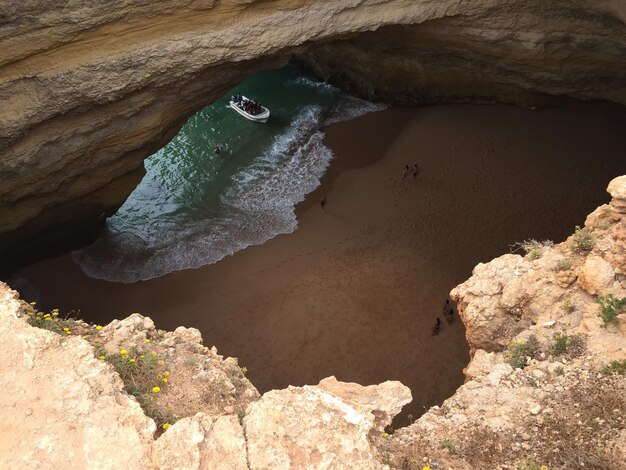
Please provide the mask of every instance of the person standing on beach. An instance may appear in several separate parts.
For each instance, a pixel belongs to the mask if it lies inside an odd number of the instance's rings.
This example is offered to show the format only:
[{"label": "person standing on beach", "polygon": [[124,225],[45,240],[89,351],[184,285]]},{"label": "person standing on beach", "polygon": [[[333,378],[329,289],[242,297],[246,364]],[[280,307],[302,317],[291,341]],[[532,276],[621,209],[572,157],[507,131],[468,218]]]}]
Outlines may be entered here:
[{"label": "person standing on beach", "polygon": [[413,180],[415,181],[419,173],[419,168],[417,163],[414,163],[412,172]]},{"label": "person standing on beach", "polygon": [[409,172],[409,166],[407,163],[407,166],[406,164],[402,175],[402,179],[405,179]]},{"label": "person standing on beach", "polygon": [[327,198],[325,197],[323,197],[320,202],[321,210],[324,211],[325,211],[325,207],[327,200]]},{"label": "person standing on beach", "polygon": [[441,323],[441,321],[439,317],[436,317],[436,321],[432,331],[432,335],[438,335],[440,331]]}]

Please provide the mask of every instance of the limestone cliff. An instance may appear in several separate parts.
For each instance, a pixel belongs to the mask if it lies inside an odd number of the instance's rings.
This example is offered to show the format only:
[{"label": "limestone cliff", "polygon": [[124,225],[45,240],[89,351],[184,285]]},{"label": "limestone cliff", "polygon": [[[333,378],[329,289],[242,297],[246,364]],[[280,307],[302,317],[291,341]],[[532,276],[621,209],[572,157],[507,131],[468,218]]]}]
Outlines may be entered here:
[{"label": "limestone cliff", "polygon": [[[618,0],[539,2],[452,1],[376,0],[277,0],[270,2],[247,0],[144,1],[12,2],[4,0],[0,10],[0,257],[24,258],[35,247],[91,238],[106,216],[122,203],[142,175],[142,160],[173,137],[188,116],[255,71],[284,63],[288,54],[304,50],[321,41],[336,41],[310,51],[321,74],[349,77],[342,83],[373,98],[429,102],[451,99],[526,102],[536,96],[561,95],[625,103],[625,5]],[[342,64],[328,60],[333,54]]]},{"label": "limestone cliff", "polygon": [[372,469],[381,468],[374,439],[411,398],[409,389],[396,381],[368,387],[338,382],[333,376],[323,380],[316,386],[292,387],[267,393],[261,397],[232,358],[225,359],[201,344],[200,332],[180,327],[173,332],[156,331],[151,320],[136,314],[102,327],[60,317],[56,311],[42,315],[19,299],[16,293],[0,282],[0,380],[4,385],[4,393],[0,395],[0,413],[10,432],[0,433],[0,460],[5,468],[25,468],[225,469],[349,468]]},{"label": "limestone cliff", "polygon": [[531,0],[523,3],[512,1],[488,2],[464,2],[464,12],[429,19],[414,25],[389,26],[344,40],[314,45],[297,59],[320,77],[372,100],[382,100],[404,105],[450,102],[479,102],[490,103],[502,101],[530,107],[559,103],[571,98],[586,100],[606,100],[626,104],[626,29],[625,4],[617,2],[554,1]]},{"label": "limestone cliff", "polygon": [[538,468],[543,465],[550,469],[626,469],[626,307],[626,175],[612,181],[608,189],[613,197],[610,205],[601,206],[588,217],[583,228],[561,244],[537,243],[529,246],[526,256],[508,254],[475,268],[472,277],[451,291],[466,328],[473,357],[465,372],[467,381],[440,407],[435,407],[413,424],[382,444],[387,458],[399,466],[412,462],[438,462],[438,468],[464,469],[487,468]]},{"label": "limestone cliff", "polygon": [[[259,395],[234,359],[225,359],[202,345],[199,331],[182,327],[173,332],[157,331],[150,319],[137,315],[100,327],[73,320],[61,320],[57,312],[38,313],[0,283],[0,380],[5,386],[0,398],[0,412],[11,431],[0,434],[0,459],[11,468],[64,468],[72,466],[96,468],[258,469],[323,468],[343,469],[428,468],[447,470],[488,468],[623,469],[626,461],[626,213],[626,175],[608,185],[614,200],[590,214],[584,226],[562,244],[530,243],[525,256],[509,254],[476,267],[471,278],[453,290],[474,356],[465,371],[467,380],[441,407],[435,406],[413,424],[390,434],[382,430],[411,398],[409,390],[396,381],[367,387],[326,378],[316,386],[292,387]],[[147,380],[158,380],[158,387],[142,392],[137,374],[128,373],[142,367],[149,371]]]}]

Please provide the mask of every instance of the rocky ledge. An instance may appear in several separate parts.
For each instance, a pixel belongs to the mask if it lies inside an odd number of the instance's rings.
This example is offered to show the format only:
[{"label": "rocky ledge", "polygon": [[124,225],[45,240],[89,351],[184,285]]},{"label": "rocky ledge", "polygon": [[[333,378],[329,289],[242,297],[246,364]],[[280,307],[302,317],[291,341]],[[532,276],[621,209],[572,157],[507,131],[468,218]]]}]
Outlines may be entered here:
[{"label": "rocky ledge", "polygon": [[150,319],[137,314],[102,327],[34,310],[5,285],[0,285],[0,379],[4,386],[0,407],[4,422],[12,431],[0,434],[0,456],[9,468],[90,468],[265,469],[311,468],[356,469],[409,468],[452,469],[623,469],[626,461],[626,263],[626,175],[613,180],[608,188],[614,200],[591,213],[582,227],[563,243],[525,241],[525,255],[509,254],[476,267],[471,278],[451,291],[467,331],[473,358],[465,370],[467,380],[450,399],[428,411],[410,426],[391,432],[385,428],[411,397],[409,390],[396,381],[366,387],[326,378],[315,386],[290,387],[260,396],[234,358],[223,359],[216,350],[203,347],[199,331],[180,327],[174,333],[157,330]]},{"label": "rocky ledge", "polygon": [[67,247],[94,237],[103,220],[122,204],[143,175],[142,160],[169,141],[191,113],[214,100],[239,81],[261,69],[284,64],[291,53],[309,51],[307,63],[322,75],[369,97],[408,103],[455,101],[505,101],[531,105],[558,97],[610,101],[626,105],[625,32],[626,11],[621,0],[514,1],[350,0],[305,1],[301,0],[203,0],[123,1],[87,0],[80,2],[5,2],[0,10],[0,253],[5,271],[9,260],[23,260],[47,246]]}]

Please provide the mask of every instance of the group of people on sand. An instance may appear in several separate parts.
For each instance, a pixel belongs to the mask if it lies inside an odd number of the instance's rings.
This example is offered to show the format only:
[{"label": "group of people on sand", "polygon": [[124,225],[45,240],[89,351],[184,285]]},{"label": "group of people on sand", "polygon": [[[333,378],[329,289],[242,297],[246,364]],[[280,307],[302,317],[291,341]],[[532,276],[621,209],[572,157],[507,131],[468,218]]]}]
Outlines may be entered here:
[{"label": "group of people on sand", "polygon": [[416,180],[418,175],[419,175],[419,168],[417,163],[415,163],[411,166],[407,165],[406,164],[403,172],[402,179],[406,179],[406,177],[410,174],[411,174],[414,181]]},{"label": "group of people on sand", "polygon": [[[453,322],[454,316],[454,310],[451,305],[449,300],[446,299],[442,310],[442,314],[446,320],[449,325]],[[441,327],[441,321],[439,317],[436,317],[435,325],[434,325],[432,333],[434,335],[438,335],[440,331]]]},{"label": "group of people on sand", "polygon": [[232,97],[232,101],[238,105],[242,109],[247,113],[251,115],[257,115],[263,113],[263,108],[260,103],[256,102],[256,103],[252,101],[247,99],[243,99],[242,95],[240,93],[236,93],[238,94]]}]

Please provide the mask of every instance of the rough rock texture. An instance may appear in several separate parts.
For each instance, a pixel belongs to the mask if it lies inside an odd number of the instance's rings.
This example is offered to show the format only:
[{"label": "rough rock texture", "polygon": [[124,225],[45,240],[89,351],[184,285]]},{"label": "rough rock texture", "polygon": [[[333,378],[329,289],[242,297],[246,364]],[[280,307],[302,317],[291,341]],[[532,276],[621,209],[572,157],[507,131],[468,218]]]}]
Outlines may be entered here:
[{"label": "rough rock texture", "polygon": [[[388,434],[382,430],[411,398],[409,390],[396,381],[366,387],[326,378],[317,385],[270,391],[260,398],[233,359],[225,359],[203,346],[197,329],[178,328],[174,333],[155,330],[152,321],[137,314],[101,328],[75,320],[66,336],[31,326],[33,310],[5,285],[0,283],[0,379],[4,389],[0,397],[0,415],[12,431],[0,433],[0,462],[10,468],[246,468],[259,469],[316,468],[351,469],[420,468],[425,465],[442,470],[532,468],[621,470],[626,468],[626,374],[607,370],[608,361],[621,361],[626,368],[626,308],[616,309],[615,324],[601,320],[598,295],[626,299],[626,217],[613,202],[624,195],[623,176],[608,185],[614,199],[588,216],[583,229],[561,244],[536,246],[525,256],[509,254],[477,267],[469,280],[452,290],[472,348],[472,359],[465,371],[467,380],[441,407],[433,407],[409,427]],[[170,413],[178,420],[158,437],[154,422],[145,416],[135,399],[124,392],[121,379],[109,364],[120,363],[128,369],[130,358],[153,354],[172,372],[155,399],[141,402],[153,412]]]},{"label": "rough rock texture", "polygon": [[[593,248],[586,252],[576,248],[576,233],[559,246],[542,246],[539,258],[508,254],[487,263],[476,266],[470,279],[452,290],[451,297],[456,301],[467,330],[467,337],[472,350],[501,351],[519,333],[537,325],[553,322],[550,326],[556,328],[562,327],[570,331],[580,330],[595,336],[606,331],[597,327],[602,323],[597,314],[600,309],[596,295],[626,297],[625,268],[626,215],[617,211],[613,199],[609,205],[602,206],[588,216],[585,226],[593,241]],[[621,336],[602,334],[604,344],[603,351],[609,354],[612,343],[618,350],[621,346]],[[608,189],[618,195],[617,182],[624,181],[622,176],[612,181]],[[564,302],[570,302],[573,307],[571,313],[563,308]],[[619,330],[624,330],[624,325],[620,323]]]},{"label": "rough rock texture", "polygon": [[[617,312],[616,323],[603,326],[597,295],[626,298],[625,253],[626,215],[618,213],[613,200],[610,205],[601,206],[586,219],[585,228],[593,237],[593,249],[580,251],[580,232],[559,245],[545,244],[538,254],[534,249],[524,256],[508,254],[475,268],[472,277],[451,292],[466,327],[473,358],[465,371],[467,381],[440,407],[434,407],[411,426],[381,442],[381,452],[387,461],[401,468],[428,464],[439,469],[515,468],[545,465],[552,469],[626,469],[626,375],[611,375],[602,371],[611,360],[626,360],[626,309]],[[609,189],[614,198],[622,195],[624,176],[611,181]],[[533,343],[533,336],[537,341],[537,348],[521,349]],[[516,363],[514,351],[523,351]]]},{"label": "rough rock texture", "polygon": [[412,398],[409,389],[397,382],[386,382],[380,385],[364,387],[356,384],[339,383],[334,377],[321,380],[318,386],[290,387],[285,390],[271,391],[249,407],[244,422],[247,437],[250,469],[307,469],[312,468],[355,469],[374,469],[381,468],[375,448],[367,437],[371,430],[380,432]]},{"label": "rough rock texture", "polygon": [[135,313],[122,320],[115,320],[103,327],[91,340],[102,347],[109,355],[124,349],[141,351],[147,353],[155,352],[160,359],[164,361],[170,374],[167,388],[153,400],[157,408],[164,409],[175,419],[196,414],[200,410],[211,415],[232,414],[242,415],[249,404],[259,398],[259,393],[240,369],[236,358],[224,358],[218,354],[216,348],[203,347],[201,333],[195,328],[178,327],[174,332],[158,331],[150,318]]},{"label": "rough rock texture", "polygon": [[367,96],[411,102],[501,100],[530,104],[547,95],[562,95],[626,103],[625,25],[626,7],[618,0],[565,0],[546,3],[539,0],[528,2],[481,0],[466,1],[362,0],[277,0],[269,3],[258,0],[168,0],[159,2],[90,0],[81,2],[1,2],[0,19],[0,256],[22,259],[44,245],[66,245],[92,238],[104,219],[122,203],[143,174],[142,159],[171,139],[186,117],[256,70],[284,63],[286,55],[324,40],[332,40],[367,31],[375,32],[312,50],[309,61],[322,75],[329,76]]},{"label": "rough rock texture", "polygon": [[155,442],[152,454],[153,463],[158,468],[177,470],[211,469],[220,470],[248,470],[246,447],[246,442],[241,424],[236,416],[220,416],[215,418],[203,413],[199,413],[193,417],[185,418],[177,422]]},{"label": "rough rock texture", "polygon": [[110,368],[95,357],[91,346],[79,337],[64,337],[50,331],[28,326],[25,321],[24,306],[17,298],[17,294],[2,283],[0,290],[0,377],[4,392],[0,395],[0,412],[5,430],[0,435],[0,460],[2,468],[87,468],[91,462],[97,462],[97,468],[146,468],[149,462],[148,453],[152,436],[156,429],[154,422],[145,415],[136,401],[122,391],[122,381]]},{"label": "rough rock texture", "polygon": [[[233,357],[225,359],[204,345],[197,329],[179,327],[173,332],[157,331],[150,319],[137,314],[101,327],[74,320],[62,321],[55,313],[36,315],[31,306],[19,300],[16,293],[0,282],[0,377],[4,388],[0,398],[0,413],[9,432],[0,433],[0,466],[8,468],[112,468],[207,469],[354,468],[373,469],[384,468],[373,440],[411,398],[409,389],[396,381],[370,386],[339,382],[333,377],[322,380],[318,386],[293,387],[267,393],[261,398]],[[161,387],[159,391],[135,392],[137,400],[124,390],[137,389],[136,377],[122,380],[116,371],[141,368],[144,356],[168,371],[149,378]],[[57,317],[66,330],[51,331],[29,325],[36,316],[46,328],[54,328]],[[154,422],[144,412],[166,424],[158,432]]]},{"label": "rough rock texture", "polygon": [[562,101],[566,96],[581,99],[602,99],[626,104],[626,65],[623,60],[626,50],[625,6],[622,2],[574,0],[550,1],[532,0],[522,3],[512,0],[498,2],[482,1],[462,2],[462,10],[422,21],[415,25],[389,26],[342,41],[315,45],[298,59],[319,76],[370,99],[389,101],[403,105],[448,102],[489,102],[502,101],[528,106],[545,105]]}]

